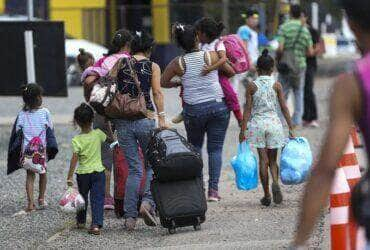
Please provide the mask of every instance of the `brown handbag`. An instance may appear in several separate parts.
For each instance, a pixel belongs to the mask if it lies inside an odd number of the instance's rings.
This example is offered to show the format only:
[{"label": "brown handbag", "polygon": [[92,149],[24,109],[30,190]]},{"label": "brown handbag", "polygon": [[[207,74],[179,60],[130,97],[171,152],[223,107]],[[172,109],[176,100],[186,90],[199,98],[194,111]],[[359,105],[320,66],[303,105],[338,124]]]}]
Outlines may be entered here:
[{"label": "brown handbag", "polygon": [[133,79],[138,90],[138,96],[132,96],[128,93],[124,94],[117,90],[117,91],[111,102],[105,109],[105,115],[110,118],[115,119],[138,120],[147,117],[147,111],[145,97],[140,85],[137,74],[132,65],[132,59],[124,58],[118,61],[117,69],[113,69],[112,71],[113,76],[117,76],[118,71],[122,68],[124,59],[125,60],[129,68],[131,76]]}]

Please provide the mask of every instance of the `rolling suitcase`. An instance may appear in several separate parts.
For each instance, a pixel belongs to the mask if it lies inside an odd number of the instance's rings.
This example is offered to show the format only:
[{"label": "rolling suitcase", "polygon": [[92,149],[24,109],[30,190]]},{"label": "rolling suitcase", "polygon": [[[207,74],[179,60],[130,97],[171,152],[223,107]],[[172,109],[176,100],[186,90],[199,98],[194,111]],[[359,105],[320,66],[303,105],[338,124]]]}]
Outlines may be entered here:
[{"label": "rolling suitcase", "polygon": [[205,220],[205,215],[207,208],[206,198],[204,192],[202,180],[201,178],[193,178],[195,179],[167,182],[159,182],[158,180],[154,179],[151,184],[151,189],[154,200],[156,204],[160,219],[161,225],[166,228],[167,228],[170,234],[174,234],[176,232],[176,228],[180,227],[193,226],[195,230],[201,230],[201,225]]},{"label": "rolling suitcase", "polygon": [[[113,168],[114,176],[114,201],[115,213],[118,219],[119,218],[123,217],[124,213],[123,206],[124,208],[124,199],[126,183],[128,176],[128,164],[122,151],[118,143],[114,146],[113,152],[113,156],[114,170]],[[143,176],[141,180],[140,187],[140,197],[142,197],[144,190],[146,178],[145,168],[143,163]],[[140,155],[143,161],[143,155],[140,149]],[[140,206],[140,198],[139,200],[138,207]]]}]

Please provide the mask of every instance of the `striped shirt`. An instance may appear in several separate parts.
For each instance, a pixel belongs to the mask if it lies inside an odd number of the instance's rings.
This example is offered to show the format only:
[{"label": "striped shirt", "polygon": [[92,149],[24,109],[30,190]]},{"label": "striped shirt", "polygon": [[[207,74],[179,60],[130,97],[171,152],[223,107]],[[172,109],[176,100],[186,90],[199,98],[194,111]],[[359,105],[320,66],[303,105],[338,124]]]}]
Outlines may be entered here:
[{"label": "striped shirt", "polygon": [[195,52],[186,54],[183,58],[185,62],[185,74],[181,77],[184,90],[183,98],[186,104],[193,105],[215,100],[221,100],[224,96],[221,86],[219,82],[218,72],[219,71],[215,70],[204,76],[202,74],[202,70],[205,64],[205,57],[206,55],[204,51]]},{"label": "striped shirt", "polygon": [[23,130],[24,139],[23,144],[23,150],[27,146],[32,139],[39,136],[46,146],[46,128],[51,127],[52,129],[52,125],[51,116],[49,110],[45,108],[40,108],[40,109],[29,111],[20,111],[18,115],[16,127],[17,131],[21,129]]},{"label": "striped shirt", "polygon": [[284,50],[292,50],[293,48],[294,42],[301,28],[302,28],[294,48],[294,53],[298,60],[300,68],[302,69],[306,68],[306,55],[308,48],[313,46],[312,39],[311,35],[309,31],[306,27],[302,27],[302,24],[300,20],[289,20],[282,25],[279,30],[278,35],[278,41],[284,45]]}]

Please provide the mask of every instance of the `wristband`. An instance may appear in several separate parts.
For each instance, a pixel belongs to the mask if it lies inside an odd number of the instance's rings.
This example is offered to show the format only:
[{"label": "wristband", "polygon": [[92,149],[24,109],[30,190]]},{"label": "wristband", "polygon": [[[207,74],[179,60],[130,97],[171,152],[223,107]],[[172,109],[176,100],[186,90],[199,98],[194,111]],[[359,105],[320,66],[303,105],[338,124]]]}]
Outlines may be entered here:
[{"label": "wristband", "polygon": [[166,114],[163,110],[161,113],[160,111],[157,115],[161,117],[165,117],[166,115]]}]

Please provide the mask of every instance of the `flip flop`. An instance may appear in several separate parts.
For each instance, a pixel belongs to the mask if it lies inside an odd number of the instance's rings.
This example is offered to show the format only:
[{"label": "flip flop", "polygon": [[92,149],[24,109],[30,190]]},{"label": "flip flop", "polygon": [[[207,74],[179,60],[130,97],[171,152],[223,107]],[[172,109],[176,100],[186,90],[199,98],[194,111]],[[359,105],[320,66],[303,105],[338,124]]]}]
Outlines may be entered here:
[{"label": "flip flop", "polygon": [[152,209],[148,209],[145,205],[146,204],[142,204],[140,208],[140,213],[143,219],[145,224],[148,226],[154,227],[157,226],[157,222],[154,216],[150,211]]}]

